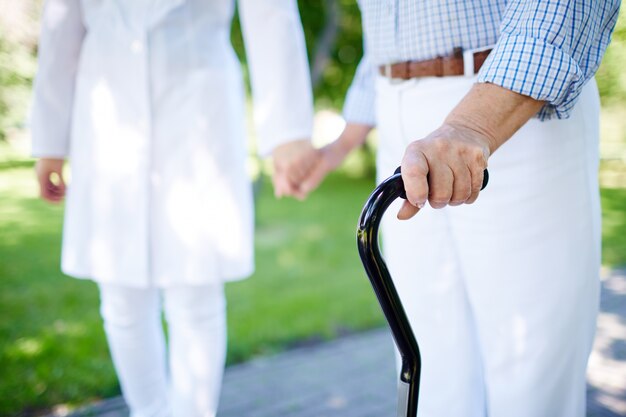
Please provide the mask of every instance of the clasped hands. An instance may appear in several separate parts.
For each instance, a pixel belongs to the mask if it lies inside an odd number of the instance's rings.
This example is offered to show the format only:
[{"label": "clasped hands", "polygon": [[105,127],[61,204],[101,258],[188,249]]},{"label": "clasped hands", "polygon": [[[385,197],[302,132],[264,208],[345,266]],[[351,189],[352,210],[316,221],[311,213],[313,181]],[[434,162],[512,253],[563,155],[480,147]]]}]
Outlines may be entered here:
[{"label": "clasped hands", "polygon": [[[471,204],[476,200],[482,186],[483,174],[490,152],[490,140],[489,135],[466,126],[461,123],[447,122],[423,139],[412,142],[407,148],[401,165],[407,198],[398,214],[398,218],[403,219],[411,218],[428,202],[434,208],[441,208],[450,205]],[[289,153],[278,148],[274,155],[275,170],[273,178],[276,196],[292,196],[302,200],[319,185],[327,174],[337,168],[352,150],[363,143],[371,128],[363,125],[348,124],[338,139],[319,149],[315,149],[306,141],[298,141],[297,145],[285,146],[292,150],[290,159],[284,156]]]}]

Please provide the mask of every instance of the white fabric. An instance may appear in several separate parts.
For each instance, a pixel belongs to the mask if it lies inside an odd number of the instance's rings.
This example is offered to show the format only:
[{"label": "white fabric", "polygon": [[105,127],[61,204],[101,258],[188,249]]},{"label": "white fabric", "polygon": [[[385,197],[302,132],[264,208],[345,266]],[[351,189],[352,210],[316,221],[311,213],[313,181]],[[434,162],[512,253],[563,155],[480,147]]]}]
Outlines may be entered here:
[{"label": "white fabric", "polygon": [[[597,178],[599,99],[593,80],[585,89],[570,119],[545,122],[532,120],[489,159],[490,182],[475,204],[435,210],[427,206],[407,223],[394,218],[400,203],[394,203],[383,221],[383,239],[385,256],[422,350],[423,367],[419,417],[581,417],[585,415],[585,370],[594,335],[599,293],[600,241],[600,210]],[[475,80],[467,77],[430,78],[394,84],[379,77],[377,81],[379,144],[378,164],[379,180],[391,175],[400,162],[407,144],[426,135],[439,126],[452,107],[466,94]]]},{"label": "white fabric", "polygon": [[[68,189],[62,263],[63,271],[70,275],[138,287],[201,284],[245,277],[253,270],[253,203],[245,164],[244,93],[240,67],[230,44],[230,26],[235,0],[102,0],[47,0],[43,13],[38,75],[35,84],[32,116],[33,156],[71,158],[72,180]],[[238,0],[254,92],[260,151],[265,155],[282,142],[310,137],[312,122],[312,100],[304,40],[295,0]]]},{"label": "white fabric", "polygon": [[226,350],[225,299],[221,285],[193,287],[173,287],[162,290],[169,335],[169,373],[167,363],[165,342],[161,320],[160,295],[158,289],[141,289],[108,284],[100,284],[101,298],[101,311],[112,357],[125,399],[131,410],[131,417],[214,417],[217,410]]}]

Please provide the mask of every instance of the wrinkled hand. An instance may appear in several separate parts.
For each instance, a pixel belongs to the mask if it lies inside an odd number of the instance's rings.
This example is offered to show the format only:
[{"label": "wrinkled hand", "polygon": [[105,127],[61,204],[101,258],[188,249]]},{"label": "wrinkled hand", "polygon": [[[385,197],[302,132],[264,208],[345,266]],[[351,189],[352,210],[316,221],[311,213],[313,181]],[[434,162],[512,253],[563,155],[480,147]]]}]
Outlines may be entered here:
[{"label": "wrinkled hand", "polygon": [[407,148],[401,165],[402,175],[407,196],[406,200],[398,213],[398,218],[404,220],[413,216],[428,202],[434,208],[442,208],[448,205],[472,204],[477,198],[483,182],[483,173],[490,155],[490,147],[491,139],[485,134],[459,124],[444,123],[443,125],[425,138],[411,143]]},{"label": "wrinkled hand", "polygon": [[317,159],[319,155],[318,151],[312,146],[309,140],[295,140],[278,146],[274,149],[273,154],[274,173],[272,179],[276,197],[288,196],[292,196],[301,200],[305,198],[307,194],[301,187],[303,181],[317,163]]},{"label": "wrinkled hand", "polygon": [[66,186],[63,176],[64,159],[40,158],[36,163],[35,168],[40,190],[40,197],[46,201],[53,203],[58,203],[62,201],[65,195]]}]

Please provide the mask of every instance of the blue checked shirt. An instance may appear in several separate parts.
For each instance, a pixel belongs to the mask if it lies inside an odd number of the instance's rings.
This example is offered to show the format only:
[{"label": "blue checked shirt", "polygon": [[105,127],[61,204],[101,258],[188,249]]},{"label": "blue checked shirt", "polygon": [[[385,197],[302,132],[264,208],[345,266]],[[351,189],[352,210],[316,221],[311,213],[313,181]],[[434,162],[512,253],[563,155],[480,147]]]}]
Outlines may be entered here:
[{"label": "blue checked shirt", "polygon": [[489,82],[530,97],[548,102],[538,114],[539,119],[567,118],[575,104],[585,82],[591,78],[597,69],[608,43],[618,15],[620,0],[392,0],[359,0],[362,15],[365,52],[346,98],[344,116],[348,122],[375,125],[375,98],[374,81],[378,66],[398,62],[429,59],[452,54],[453,48],[476,49],[493,46],[493,50],[478,74],[478,82]]}]

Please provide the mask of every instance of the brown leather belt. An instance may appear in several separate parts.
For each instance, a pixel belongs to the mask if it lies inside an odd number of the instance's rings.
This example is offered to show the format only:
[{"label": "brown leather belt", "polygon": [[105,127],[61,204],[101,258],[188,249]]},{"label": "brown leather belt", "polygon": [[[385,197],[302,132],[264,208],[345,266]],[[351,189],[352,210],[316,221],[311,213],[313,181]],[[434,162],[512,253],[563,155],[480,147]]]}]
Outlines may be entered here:
[{"label": "brown leather belt", "polygon": [[466,73],[464,58],[464,54],[461,48],[455,48],[452,55],[421,61],[409,61],[380,66],[379,71],[381,75],[394,79],[399,79],[406,80],[414,78],[427,77],[433,77],[472,75],[477,73],[485,61],[492,49],[482,50],[469,55],[470,59],[473,55],[473,71],[470,75]]}]

